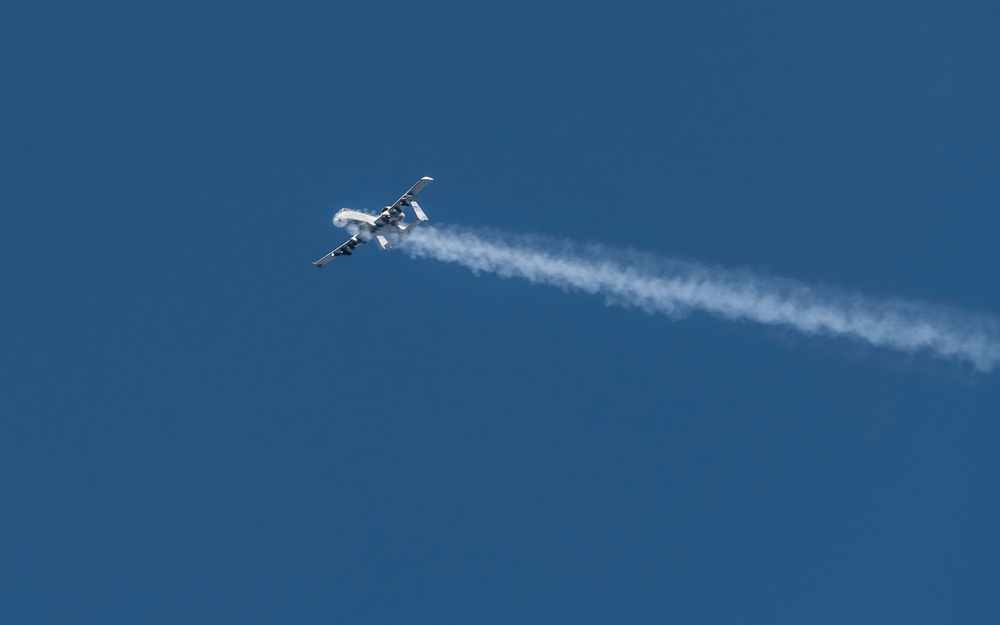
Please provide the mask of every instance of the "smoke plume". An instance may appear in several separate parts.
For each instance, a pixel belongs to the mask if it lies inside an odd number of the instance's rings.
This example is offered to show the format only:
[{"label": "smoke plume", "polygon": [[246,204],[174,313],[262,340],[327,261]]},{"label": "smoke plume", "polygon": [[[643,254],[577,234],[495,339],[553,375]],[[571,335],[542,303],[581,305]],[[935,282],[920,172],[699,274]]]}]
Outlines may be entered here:
[{"label": "smoke plume", "polygon": [[992,317],[964,312],[948,307],[900,299],[874,298],[831,288],[812,286],[791,280],[596,246],[583,246],[536,236],[518,236],[452,227],[422,226],[398,246],[412,257],[434,259],[463,266],[476,273],[484,272],[603,296],[608,303],[636,307],[651,313],[661,313],[676,318],[692,311],[703,311],[729,320],[742,320],[793,328],[806,334],[842,337],[908,353],[924,352],[942,358],[969,363],[978,371],[991,371],[1000,361],[1000,322]]}]

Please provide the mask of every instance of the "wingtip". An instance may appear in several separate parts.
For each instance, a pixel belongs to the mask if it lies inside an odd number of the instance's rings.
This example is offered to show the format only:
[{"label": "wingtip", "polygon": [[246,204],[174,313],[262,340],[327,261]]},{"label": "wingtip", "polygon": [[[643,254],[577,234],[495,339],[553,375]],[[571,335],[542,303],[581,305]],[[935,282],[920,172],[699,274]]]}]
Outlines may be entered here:
[{"label": "wingtip", "polygon": [[421,180],[426,181],[433,181],[433,178],[428,176],[425,176],[421,178]]}]

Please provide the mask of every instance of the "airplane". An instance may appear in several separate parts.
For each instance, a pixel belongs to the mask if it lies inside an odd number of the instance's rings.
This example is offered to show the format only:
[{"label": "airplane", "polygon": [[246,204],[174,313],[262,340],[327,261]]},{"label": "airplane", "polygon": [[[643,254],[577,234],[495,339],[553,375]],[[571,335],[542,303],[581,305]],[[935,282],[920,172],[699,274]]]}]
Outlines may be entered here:
[{"label": "airplane", "polygon": [[[343,207],[333,218],[333,224],[338,227],[342,227],[359,231],[346,242],[313,264],[320,269],[337,256],[350,256],[355,248],[373,238],[377,239],[382,249],[389,249],[418,225],[429,219],[415,200],[422,187],[434,179],[424,176],[398,200],[393,205],[384,207],[379,215],[375,215]],[[407,207],[412,207],[415,220],[405,225],[401,224]]]}]

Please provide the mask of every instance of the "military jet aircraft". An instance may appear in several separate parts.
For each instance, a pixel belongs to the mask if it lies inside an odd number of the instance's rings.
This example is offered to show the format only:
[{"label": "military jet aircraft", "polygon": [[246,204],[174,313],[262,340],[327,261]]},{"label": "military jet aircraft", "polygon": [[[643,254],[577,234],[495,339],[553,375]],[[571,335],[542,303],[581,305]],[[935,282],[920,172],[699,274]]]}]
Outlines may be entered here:
[{"label": "military jet aircraft", "polygon": [[[377,239],[382,249],[389,249],[418,225],[429,219],[415,200],[422,187],[434,179],[424,176],[398,200],[393,205],[384,207],[378,216],[366,212],[344,208],[337,212],[333,218],[333,225],[343,227],[355,233],[349,240],[313,264],[320,268],[337,256],[351,255],[355,248],[373,238]],[[415,220],[405,226],[402,222],[407,207],[412,207]]]}]

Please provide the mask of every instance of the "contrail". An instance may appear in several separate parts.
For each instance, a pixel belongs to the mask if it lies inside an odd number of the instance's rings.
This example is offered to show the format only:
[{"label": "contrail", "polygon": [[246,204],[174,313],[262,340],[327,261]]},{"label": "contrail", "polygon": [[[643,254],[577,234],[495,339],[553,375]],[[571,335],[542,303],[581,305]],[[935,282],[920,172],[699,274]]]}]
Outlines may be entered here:
[{"label": "contrail", "polygon": [[537,236],[522,236],[464,228],[423,226],[398,245],[410,256],[459,264],[476,273],[487,272],[504,277],[517,277],[539,284],[603,295],[608,303],[639,308],[651,313],[661,313],[676,318],[690,311],[704,311],[724,318],[790,327],[807,334],[844,337],[908,353],[925,352],[938,357],[969,363],[978,371],[989,372],[1000,362],[1000,321],[991,316],[969,313],[940,305],[896,299],[880,299],[826,287],[810,286],[796,281],[598,246],[584,246]]}]

